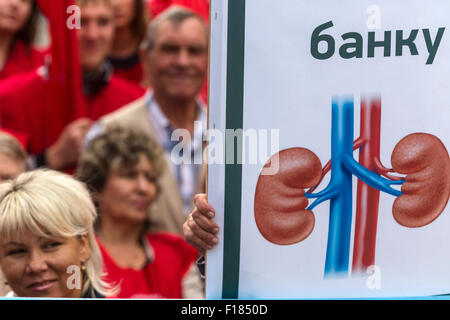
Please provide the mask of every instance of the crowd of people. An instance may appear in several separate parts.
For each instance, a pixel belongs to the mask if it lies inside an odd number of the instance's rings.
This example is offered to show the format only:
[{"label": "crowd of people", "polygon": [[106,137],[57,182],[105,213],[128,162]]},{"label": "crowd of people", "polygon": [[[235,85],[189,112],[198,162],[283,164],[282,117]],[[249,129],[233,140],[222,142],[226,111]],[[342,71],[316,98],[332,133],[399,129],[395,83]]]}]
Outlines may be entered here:
[{"label": "crowd of people", "polygon": [[[208,214],[211,210],[205,195],[206,165],[171,161],[171,152],[180,141],[172,140],[175,129],[185,129],[194,137],[194,120],[203,123],[200,138],[206,129],[206,94],[209,30],[208,26],[209,0],[0,0],[0,296],[20,297],[100,298],[204,298],[204,284],[198,263],[205,251],[217,243],[217,227]],[[80,9],[79,28],[68,28],[68,8],[75,5]],[[192,156],[201,148],[203,141],[192,140],[188,149]],[[48,39],[48,47],[36,46],[37,35]]]}]

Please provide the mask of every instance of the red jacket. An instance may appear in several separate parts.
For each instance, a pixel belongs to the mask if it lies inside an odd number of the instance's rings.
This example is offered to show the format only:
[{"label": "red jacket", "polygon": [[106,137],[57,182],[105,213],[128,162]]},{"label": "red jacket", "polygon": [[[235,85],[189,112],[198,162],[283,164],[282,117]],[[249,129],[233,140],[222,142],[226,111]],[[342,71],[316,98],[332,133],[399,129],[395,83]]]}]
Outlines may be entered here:
[{"label": "red jacket", "polygon": [[[44,0],[38,0],[39,6],[49,21],[52,43],[50,52],[52,57],[50,69],[46,78],[34,71],[18,74],[10,77],[0,83],[0,127],[17,131],[28,136],[28,142],[27,150],[32,154],[40,153],[56,141],[65,126],[72,121],[82,117],[87,117],[94,120],[125,105],[143,95],[146,90],[113,76],[100,92],[91,97],[83,96],[82,89],[81,68],[78,53],[78,42],[75,30],[69,30],[66,26],[66,20],[68,16],[66,12],[68,6],[74,4],[74,0],[62,0],[58,1]],[[25,50],[19,44],[17,56],[24,56],[20,53]]]},{"label": "red jacket", "polygon": [[0,83],[0,127],[17,132],[24,136],[27,142],[26,148],[29,153],[37,153],[42,151],[45,145],[45,131],[42,124],[46,114],[44,99],[45,93],[45,81],[35,70],[31,72],[15,75],[8,78]]},{"label": "red jacket", "polygon": [[[49,82],[42,76],[35,72],[30,72],[24,74],[13,76],[0,83],[0,127],[18,132],[26,135],[28,141],[27,150],[32,154],[40,153],[56,141],[55,137],[51,136],[48,132],[56,131],[60,134],[60,130],[52,127],[54,123],[60,123],[60,115],[56,115],[49,106],[52,106],[47,102],[52,99],[53,92],[49,88]],[[137,99],[145,94],[145,90],[113,75],[107,85],[98,93],[91,97],[82,96],[82,101],[86,108],[86,112],[85,116],[95,121],[102,116],[107,114]],[[60,108],[66,107],[61,104]]]},{"label": "red jacket", "polygon": [[108,84],[97,94],[95,96],[89,97],[84,96],[87,106],[87,117],[94,121],[107,114],[112,112],[125,105],[143,96],[147,90],[118,76],[114,75],[113,74]]},{"label": "red jacket", "polygon": [[114,74],[121,78],[122,78],[130,82],[140,85],[142,81],[143,77],[143,70],[142,65],[140,62],[130,68],[114,68]]},{"label": "red jacket", "polygon": [[188,244],[179,236],[167,234],[148,234],[146,238],[154,253],[154,259],[142,269],[138,270],[119,267],[99,240],[98,241],[103,258],[104,267],[107,275],[105,280],[113,285],[120,284],[120,291],[116,298],[182,298],[182,281],[191,266],[197,258],[198,253],[193,247]]},{"label": "red jacket", "polygon": [[137,52],[129,57],[123,59],[119,58],[108,58],[113,66],[113,70],[114,74],[128,81],[138,85],[142,85],[143,75],[143,67]]},{"label": "red jacket", "polygon": [[13,75],[31,71],[36,69],[44,64],[45,57],[45,53],[41,51],[31,47],[26,46],[22,41],[16,41],[10,53],[4,66],[0,71],[0,80],[2,80]]}]

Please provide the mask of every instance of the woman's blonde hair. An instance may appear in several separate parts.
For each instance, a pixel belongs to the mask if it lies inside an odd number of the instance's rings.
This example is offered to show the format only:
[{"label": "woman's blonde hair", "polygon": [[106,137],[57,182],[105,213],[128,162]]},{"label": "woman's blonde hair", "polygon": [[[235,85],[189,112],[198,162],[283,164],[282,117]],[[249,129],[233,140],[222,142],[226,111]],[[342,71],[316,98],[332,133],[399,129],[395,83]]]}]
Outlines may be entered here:
[{"label": "woman's blonde hair", "polygon": [[6,154],[22,164],[24,171],[29,169],[28,156],[26,152],[17,140],[11,135],[7,133],[0,132],[0,153]]},{"label": "woman's blonde hair", "polygon": [[112,292],[108,284],[102,280],[103,263],[101,253],[95,237],[93,226],[97,215],[89,193],[84,185],[70,176],[56,171],[41,169],[21,174],[15,179],[0,184],[0,239],[8,241],[16,237],[27,230],[38,236],[46,237],[51,236],[68,238],[77,236],[88,235],[90,256],[85,263],[86,270],[82,285],[82,295],[95,296],[95,291],[104,295],[108,295]]}]

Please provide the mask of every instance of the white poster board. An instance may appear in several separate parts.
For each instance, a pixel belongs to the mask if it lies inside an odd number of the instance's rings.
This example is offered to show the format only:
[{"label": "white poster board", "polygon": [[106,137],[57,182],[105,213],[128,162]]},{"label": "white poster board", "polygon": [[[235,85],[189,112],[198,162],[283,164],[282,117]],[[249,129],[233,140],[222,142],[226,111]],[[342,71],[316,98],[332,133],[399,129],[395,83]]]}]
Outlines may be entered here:
[{"label": "white poster board", "polygon": [[[231,153],[225,146],[232,142],[225,133],[227,129],[243,129],[245,143],[234,150],[244,154],[242,164],[210,163],[208,181],[209,202],[217,209],[216,221],[220,224],[219,245],[207,254],[207,298],[345,298],[425,296],[450,293],[450,223],[448,149],[450,145],[450,20],[450,2],[446,0],[277,0],[215,0],[211,4],[210,105],[209,128],[224,132],[223,156]],[[279,244],[266,222],[281,211],[296,211],[280,199],[284,192],[273,182],[262,188],[260,196],[255,195],[263,166],[273,154],[293,148],[306,148],[316,155],[323,167],[332,158],[331,170],[312,194],[321,192],[333,181],[338,190],[333,190],[313,208],[314,224],[309,235],[300,242]],[[377,160],[390,170],[393,150],[404,137],[425,132],[427,136],[415,135],[403,143],[394,158],[405,158],[416,145],[430,145],[429,161],[422,159],[431,172],[425,178],[419,201],[405,204],[416,207],[393,215],[393,203],[398,197],[406,174],[386,171],[388,177],[382,177],[382,167],[369,168],[373,175],[364,171],[365,163],[361,164],[362,148],[368,148],[368,139],[357,142],[359,136],[378,141]],[[377,196],[359,195],[357,171],[363,169],[364,182],[389,189],[380,191]],[[376,202],[375,222],[355,221],[358,214]],[[428,213],[421,207],[426,201],[443,205],[439,214]],[[355,142],[354,165],[348,157],[348,141],[342,135],[351,135]],[[301,166],[304,153],[300,152],[281,161],[295,160],[293,166]],[[363,134],[364,121],[376,127],[368,136]],[[280,238],[289,238],[289,226],[277,231]],[[343,204],[336,199],[347,193],[344,209],[332,209]],[[346,217],[330,218],[337,210],[344,210]],[[402,181],[390,185],[386,184],[395,175]],[[337,151],[339,142],[346,151],[347,158]],[[272,215],[258,224],[258,215]],[[348,180],[346,184],[336,183],[340,178]],[[282,210],[273,203],[280,200]],[[329,238],[331,232],[336,232],[334,240]],[[441,183],[437,191],[432,186]],[[292,201],[302,198],[297,194]]]}]

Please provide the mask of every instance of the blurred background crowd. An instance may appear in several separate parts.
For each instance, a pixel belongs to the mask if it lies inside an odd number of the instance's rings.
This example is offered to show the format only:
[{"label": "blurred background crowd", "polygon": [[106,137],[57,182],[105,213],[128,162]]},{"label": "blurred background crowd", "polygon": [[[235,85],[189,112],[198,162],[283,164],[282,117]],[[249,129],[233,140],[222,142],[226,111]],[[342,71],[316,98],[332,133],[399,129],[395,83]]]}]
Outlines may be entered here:
[{"label": "blurred background crowd", "polygon": [[209,22],[209,0],[0,0],[0,295],[26,297],[191,298],[204,298],[204,283],[197,262],[200,253],[183,239],[183,225],[193,208],[193,196],[205,190],[206,167],[202,164],[171,161],[171,154],[177,144],[183,143],[182,156],[190,158],[203,147],[203,140],[179,141],[173,138],[175,130],[182,129],[201,138],[206,131]]}]

